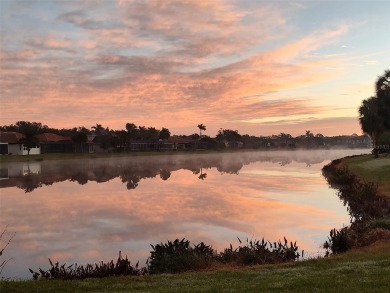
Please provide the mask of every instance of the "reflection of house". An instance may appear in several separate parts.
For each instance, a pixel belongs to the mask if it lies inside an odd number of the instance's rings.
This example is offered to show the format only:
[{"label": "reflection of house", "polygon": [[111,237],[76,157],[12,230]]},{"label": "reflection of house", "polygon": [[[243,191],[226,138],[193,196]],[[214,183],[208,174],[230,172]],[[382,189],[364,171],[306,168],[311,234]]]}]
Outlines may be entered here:
[{"label": "reflection of house", "polygon": [[[27,147],[23,144],[24,135],[20,133],[16,132],[0,132],[0,154],[27,155],[28,153]],[[40,146],[41,145],[37,144],[30,149],[30,154],[40,154],[41,152]]]},{"label": "reflection of house", "polygon": [[38,140],[38,141],[41,146],[41,152],[44,153],[66,153],[73,152],[74,148],[73,142],[72,141],[70,137],[66,137],[52,133],[43,133],[35,136]]},{"label": "reflection of house", "polygon": [[34,161],[36,162],[14,162],[16,163],[2,165],[0,169],[0,180],[4,180],[0,186],[0,187],[4,187],[8,186],[6,181],[10,179],[14,179],[17,177],[29,175],[34,174],[39,175],[37,174],[41,174],[41,162],[40,162]]}]

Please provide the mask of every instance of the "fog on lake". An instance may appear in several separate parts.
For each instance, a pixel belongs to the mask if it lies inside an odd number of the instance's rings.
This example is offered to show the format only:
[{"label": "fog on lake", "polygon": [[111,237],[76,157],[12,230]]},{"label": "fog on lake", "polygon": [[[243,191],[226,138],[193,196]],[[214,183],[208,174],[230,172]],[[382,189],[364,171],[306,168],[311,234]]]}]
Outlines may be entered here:
[{"label": "fog on lake", "polygon": [[246,237],[274,241],[285,238],[296,241],[300,249],[304,249],[307,256],[316,256],[324,253],[321,247],[332,228],[339,228],[348,223],[350,218],[346,208],[321,175],[321,168],[331,160],[349,155],[368,153],[368,149],[360,150],[346,150],[269,151],[222,154],[147,156],[107,159],[92,159],[60,161],[36,161],[2,164],[0,172],[0,227],[2,232],[7,225],[7,230],[0,244],[1,249],[10,236],[17,233],[5,251],[5,258],[12,258],[3,271],[3,277],[20,278],[31,278],[28,269],[49,268],[48,258],[69,265],[73,263],[83,264],[116,259],[120,250],[134,263],[138,260],[144,265],[151,249],[149,245],[185,237],[193,243],[206,242],[219,251],[231,244],[238,246],[237,236],[244,240]]}]

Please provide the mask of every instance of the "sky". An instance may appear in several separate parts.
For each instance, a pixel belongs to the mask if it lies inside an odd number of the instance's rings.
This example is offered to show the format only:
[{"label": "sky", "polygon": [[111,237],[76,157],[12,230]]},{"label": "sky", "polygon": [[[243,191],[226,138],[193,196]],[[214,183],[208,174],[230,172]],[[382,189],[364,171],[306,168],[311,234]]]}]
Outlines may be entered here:
[{"label": "sky", "polygon": [[153,1],[131,0],[100,0],[68,1],[42,0],[32,1],[0,0],[0,125],[9,125],[21,120],[40,122],[50,127],[63,128],[82,126],[89,128],[97,123],[112,129],[125,129],[126,123],[159,128],[166,127],[174,134],[190,134],[198,132],[197,124],[206,124],[205,135],[214,136],[220,128],[236,130],[241,134],[262,135],[289,133],[296,136],[308,130],[326,135],[361,133],[357,110],[363,100],[375,94],[374,85],[377,77],[390,67],[390,42],[388,21],[390,17],[390,1],[351,1],[316,1],[196,0],[192,1],[168,0]]}]

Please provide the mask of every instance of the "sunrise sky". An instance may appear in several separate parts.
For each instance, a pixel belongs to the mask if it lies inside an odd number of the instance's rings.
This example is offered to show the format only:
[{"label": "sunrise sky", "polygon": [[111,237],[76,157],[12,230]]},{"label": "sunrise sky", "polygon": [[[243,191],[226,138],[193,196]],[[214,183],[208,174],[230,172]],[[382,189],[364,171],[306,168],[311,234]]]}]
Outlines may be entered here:
[{"label": "sunrise sky", "polygon": [[147,1],[115,0],[54,1],[48,0],[28,1],[0,0],[1,24],[1,96],[0,125],[7,125],[20,120],[35,121],[56,128],[82,126],[89,128],[97,123],[113,129],[124,129],[127,122],[139,125],[169,128],[172,134],[191,134],[198,131],[197,125],[203,123],[207,126],[206,134],[214,137],[220,128],[227,128],[254,135],[268,135],[283,132],[295,135],[303,134],[306,130],[327,135],[361,133],[357,118],[357,109],[362,100],[373,95],[375,79],[390,67],[390,40],[389,33],[390,1],[228,1],[206,0],[183,1],[175,0]]}]

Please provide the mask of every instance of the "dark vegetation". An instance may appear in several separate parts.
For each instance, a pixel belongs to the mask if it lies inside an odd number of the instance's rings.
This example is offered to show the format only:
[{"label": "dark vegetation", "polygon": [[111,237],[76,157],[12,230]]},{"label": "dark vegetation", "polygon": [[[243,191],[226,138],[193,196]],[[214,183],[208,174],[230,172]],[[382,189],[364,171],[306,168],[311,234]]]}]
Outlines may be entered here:
[{"label": "dark vegetation", "polygon": [[371,137],[374,147],[373,153],[377,159],[380,152],[390,152],[390,144],[380,144],[383,134],[390,131],[390,70],[386,70],[383,75],[378,77],[375,85],[376,91],[376,95],[364,100],[359,108],[359,120],[362,130]]},{"label": "dark vegetation", "polygon": [[112,261],[107,263],[102,262],[92,265],[80,266],[76,264],[68,266],[65,264],[54,263],[49,259],[51,268],[46,271],[40,268],[37,272],[29,269],[32,274],[34,279],[44,278],[49,279],[74,279],[97,278],[112,276],[137,275],[171,273],[179,273],[187,271],[197,271],[206,269],[216,266],[230,265],[239,266],[248,266],[260,264],[269,264],[284,263],[298,260],[301,255],[303,258],[303,251],[299,253],[297,243],[288,242],[285,237],[283,242],[280,241],[272,243],[263,239],[260,241],[247,239],[244,246],[239,238],[240,245],[236,248],[231,245],[219,253],[210,246],[202,242],[196,245],[191,246],[190,241],[183,239],[152,245],[152,250],[146,267],[139,268],[138,263],[133,267],[127,257],[122,258],[120,251],[117,262]]},{"label": "dark vegetation", "polygon": [[[66,129],[60,129],[49,127],[39,122],[18,121],[14,124],[0,126],[0,132],[19,132],[25,136],[18,142],[24,144],[28,151],[38,145],[42,145],[41,153],[61,152],[72,153],[87,153],[91,151],[89,148],[92,143],[95,149],[91,152],[121,152],[144,151],[191,150],[254,149],[267,149],[271,148],[286,149],[305,148],[312,149],[338,147],[364,148],[369,146],[370,142],[367,136],[350,135],[327,137],[319,133],[315,134],[308,130],[304,134],[294,137],[289,134],[284,133],[268,136],[256,136],[245,134],[240,134],[237,130],[225,129],[220,129],[214,138],[201,133],[206,130],[206,126],[202,124],[197,125],[200,132],[189,135],[177,135],[171,136],[171,132],[166,128],[158,129],[154,127],[137,126],[133,123],[126,123],[124,130],[114,130],[97,123],[89,129],[83,126]],[[36,136],[44,133],[53,133],[63,137],[63,141],[44,146],[44,142],[40,141]]]},{"label": "dark vegetation", "polygon": [[[13,235],[8,238],[8,240],[6,240],[5,244],[0,246],[0,278],[2,278],[2,273],[5,267],[10,260],[12,260],[12,258],[4,258],[4,252],[12,240],[15,235],[15,232]],[[7,228],[6,227],[0,235],[0,244],[4,239],[5,233],[7,232]]]},{"label": "dark vegetation", "polygon": [[[390,198],[379,194],[378,189],[378,185],[373,182],[365,182],[359,179],[357,175],[350,172],[347,166],[342,165],[342,159],[338,159],[323,167],[323,174],[330,186],[339,190],[338,195],[347,207],[351,217],[351,225],[338,230],[334,229],[330,231],[330,235],[327,242],[326,241],[323,247],[334,254],[344,252],[353,247],[366,246],[378,240],[390,238]],[[390,153],[390,70],[386,70],[383,75],[378,77],[375,85],[376,95],[364,100],[359,108],[359,121],[363,132],[369,135],[372,139],[374,147],[373,151],[375,158],[379,159],[379,153]]]},{"label": "dark vegetation", "polygon": [[39,278],[54,279],[61,279],[65,280],[74,279],[99,278],[107,277],[112,276],[125,276],[132,275],[134,276],[143,275],[147,272],[146,268],[138,268],[139,263],[137,262],[135,266],[132,266],[126,255],[124,259],[119,251],[119,256],[115,264],[113,260],[107,263],[102,262],[92,265],[93,264],[82,265],[74,264],[67,266],[65,264],[61,265],[57,262],[53,264],[53,262],[49,259],[51,267],[49,270],[45,271],[41,269],[37,272],[36,272],[31,269],[28,270],[32,273],[35,280]]},{"label": "dark vegetation", "polygon": [[331,253],[335,254],[344,252],[353,247],[360,247],[369,245],[379,240],[390,239],[390,198],[379,194],[377,184],[370,182],[365,182],[361,180],[345,166],[341,166],[342,159],[332,161],[330,164],[323,167],[323,174],[331,187],[338,189],[338,195],[345,205],[348,205],[348,210],[351,217],[351,225],[340,229],[341,230],[333,229],[330,231],[330,235],[324,246],[328,255]]}]

